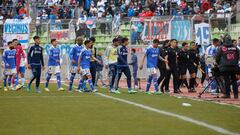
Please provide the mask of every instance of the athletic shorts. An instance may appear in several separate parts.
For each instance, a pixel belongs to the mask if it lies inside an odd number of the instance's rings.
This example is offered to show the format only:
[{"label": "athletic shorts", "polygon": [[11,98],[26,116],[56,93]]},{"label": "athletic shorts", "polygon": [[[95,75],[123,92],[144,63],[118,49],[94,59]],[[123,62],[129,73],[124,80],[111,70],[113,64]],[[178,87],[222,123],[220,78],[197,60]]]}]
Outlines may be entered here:
[{"label": "athletic shorts", "polygon": [[188,68],[190,74],[197,73],[197,67],[193,65],[189,65]]},{"label": "athletic shorts", "polygon": [[25,66],[21,66],[20,68],[19,66],[19,72],[21,73],[25,73],[26,69]]},{"label": "athletic shorts", "polygon": [[17,74],[17,72],[16,68],[8,69],[10,68],[5,68],[4,71],[4,75],[10,75]]},{"label": "athletic shorts", "polygon": [[186,75],[187,71],[188,67],[187,69],[187,66],[179,66],[179,69],[180,75]]},{"label": "athletic shorts", "polygon": [[78,74],[77,68],[79,67],[75,66],[71,66],[70,69],[70,73],[76,74],[77,72]]},{"label": "athletic shorts", "polygon": [[56,74],[61,72],[60,67],[61,66],[49,66],[48,69],[47,73],[50,74]]},{"label": "athletic shorts", "polygon": [[150,74],[157,74],[157,69],[155,68],[147,68],[147,70],[149,73]]},{"label": "athletic shorts", "polygon": [[81,75],[84,76],[86,75],[87,76],[91,75],[90,70],[89,68],[82,69],[81,67]]}]

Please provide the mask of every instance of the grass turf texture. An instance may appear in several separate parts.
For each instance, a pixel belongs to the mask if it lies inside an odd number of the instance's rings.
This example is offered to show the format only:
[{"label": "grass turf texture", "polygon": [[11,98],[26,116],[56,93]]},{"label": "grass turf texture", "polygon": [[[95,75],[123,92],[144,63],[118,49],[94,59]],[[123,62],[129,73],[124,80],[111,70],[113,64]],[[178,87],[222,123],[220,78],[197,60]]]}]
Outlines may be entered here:
[{"label": "grass turf texture", "polygon": [[[219,135],[219,133],[209,129],[171,117],[159,114],[130,105],[108,99],[92,93],[69,93],[66,91],[57,91],[56,84],[50,84],[50,93],[43,91],[43,85],[41,85],[42,94],[38,94],[32,89],[31,93],[27,93],[24,89],[20,91],[11,91],[5,92],[1,89],[0,96],[0,135],[49,135],[120,135],[124,134],[129,135],[157,135],[161,134],[166,135],[184,135],[188,134],[195,135]],[[135,95],[129,95],[126,90],[123,90],[122,94],[116,95],[108,93],[106,89],[100,89],[100,92],[109,95],[142,104],[166,111],[175,113],[193,118],[197,120],[203,121],[213,125],[219,126],[234,132],[240,132],[239,123],[240,125],[240,109],[235,107],[215,104],[210,102],[202,102],[185,99],[180,99],[166,95],[146,95],[143,93],[138,93]],[[193,107],[183,107],[180,105],[184,102],[191,103]]]}]

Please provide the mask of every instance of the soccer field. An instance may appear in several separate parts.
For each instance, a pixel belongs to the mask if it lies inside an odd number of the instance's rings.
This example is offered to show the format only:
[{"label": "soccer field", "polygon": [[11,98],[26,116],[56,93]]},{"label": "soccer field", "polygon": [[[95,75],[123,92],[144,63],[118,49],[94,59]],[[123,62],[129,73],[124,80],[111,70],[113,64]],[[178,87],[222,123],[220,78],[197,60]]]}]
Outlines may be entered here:
[{"label": "soccer field", "polygon": [[[208,135],[231,134],[240,134],[240,108],[234,106],[222,105],[210,102],[202,101],[194,101],[189,99],[172,97],[168,95],[146,95],[140,92],[134,95],[129,95],[126,90],[122,90],[122,94],[116,95],[108,93],[106,89],[100,89],[98,93],[70,93],[67,91],[57,91],[56,84],[51,84],[50,87],[51,92],[50,93],[42,91],[44,90],[41,84],[42,94],[36,94],[33,88],[31,93],[27,93],[25,89],[18,91],[12,91],[4,92],[1,88],[0,97],[0,135],[161,135]],[[182,103],[190,103],[192,107],[186,107],[182,106]],[[67,85],[63,87],[67,89]]]}]

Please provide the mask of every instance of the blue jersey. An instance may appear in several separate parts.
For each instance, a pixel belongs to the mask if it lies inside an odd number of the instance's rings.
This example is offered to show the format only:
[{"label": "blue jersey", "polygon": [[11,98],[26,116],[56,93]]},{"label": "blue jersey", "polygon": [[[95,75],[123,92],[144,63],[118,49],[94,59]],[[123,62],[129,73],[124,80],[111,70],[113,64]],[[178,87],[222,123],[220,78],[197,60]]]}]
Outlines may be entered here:
[{"label": "blue jersey", "polygon": [[150,46],[146,48],[146,54],[145,54],[147,58],[147,68],[156,68],[157,66],[159,51],[159,49],[157,48],[152,47],[154,46]]},{"label": "blue jersey", "polygon": [[60,64],[60,49],[59,48],[51,47],[49,51],[49,52],[48,66],[59,66]]},{"label": "blue jersey", "polygon": [[91,54],[92,56],[91,50],[89,50],[85,48],[81,51],[80,57],[81,61],[80,65],[82,69],[86,69],[90,68],[90,62]]},{"label": "blue jersey", "polygon": [[[10,68],[11,69],[16,68],[16,50],[15,49],[9,50],[11,49],[7,49],[5,50],[4,51],[2,57],[4,63],[4,67],[6,68]],[[6,65],[9,64],[9,67]]]},{"label": "blue jersey", "polygon": [[78,59],[83,48],[83,46],[81,45],[75,45],[70,52],[70,58],[71,62],[73,59],[75,62],[75,63],[71,65],[73,66],[78,66]]},{"label": "blue jersey", "polygon": [[122,67],[127,66],[128,66],[127,58],[128,56],[128,51],[127,47],[122,45],[122,47],[121,45],[118,49],[118,64],[116,65],[120,66],[124,66]]}]

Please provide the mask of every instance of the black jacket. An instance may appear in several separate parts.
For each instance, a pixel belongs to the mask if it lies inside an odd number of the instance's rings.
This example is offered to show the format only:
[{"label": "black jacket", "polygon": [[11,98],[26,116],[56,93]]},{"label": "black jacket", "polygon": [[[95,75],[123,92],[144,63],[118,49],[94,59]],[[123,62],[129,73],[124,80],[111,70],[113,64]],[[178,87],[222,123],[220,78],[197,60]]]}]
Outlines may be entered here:
[{"label": "black jacket", "polygon": [[44,66],[43,53],[43,48],[40,46],[35,44],[34,46],[31,46],[28,52],[28,58],[27,56],[28,64],[30,64],[32,66]]},{"label": "black jacket", "polygon": [[216,62],[218,65],[220,71],[223,72],[229,72],[227,71],[237,72],[239,68],[238,67],[239,55],[239,51],[236,46],[230,45],[224,45],[220,47],[219,48],[216,55]]},{"label": "black jacket", "polygon": [[[164,59],[168,52],[167,51],[168,48],[166,47],[162,47],[160,48],[159,49],[159,56],[163,58]],[[158,68],[162,68],[165,69],[166,67],[166,65],[164,61],[160,59],[159,58],[158,56]]]}]

